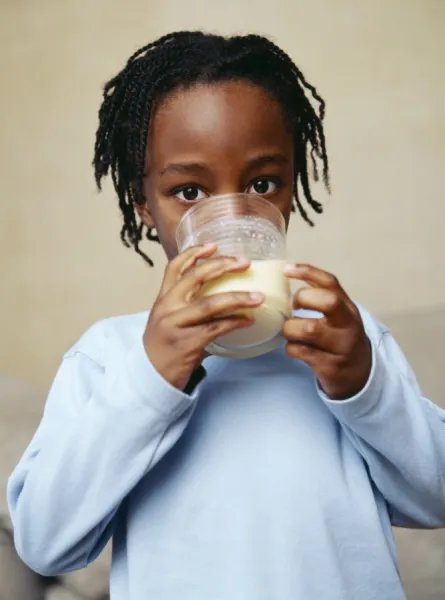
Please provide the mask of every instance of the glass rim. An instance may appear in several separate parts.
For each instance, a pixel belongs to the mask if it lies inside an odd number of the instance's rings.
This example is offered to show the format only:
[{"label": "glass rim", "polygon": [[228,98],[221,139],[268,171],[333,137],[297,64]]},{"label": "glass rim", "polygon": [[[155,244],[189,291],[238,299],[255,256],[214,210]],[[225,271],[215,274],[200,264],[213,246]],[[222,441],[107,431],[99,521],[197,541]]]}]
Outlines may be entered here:
[{"label": "glass rim", "polygon": [[257,194],[239,192],[234,193],[230,193],[211,196],[202,200],[196,201],[184,214],[178,223],[175,236],[177,244],[179,243],[179,237],[182,225],[186,220],[190,219],[197,210],[204,205],[205,206],[212,203],[231,198],[240,198],[251,199],[275,213],[280,222],[281,229],[284,230],[286,225],[284,217],[279,209],[271,202],[262,196]]}]

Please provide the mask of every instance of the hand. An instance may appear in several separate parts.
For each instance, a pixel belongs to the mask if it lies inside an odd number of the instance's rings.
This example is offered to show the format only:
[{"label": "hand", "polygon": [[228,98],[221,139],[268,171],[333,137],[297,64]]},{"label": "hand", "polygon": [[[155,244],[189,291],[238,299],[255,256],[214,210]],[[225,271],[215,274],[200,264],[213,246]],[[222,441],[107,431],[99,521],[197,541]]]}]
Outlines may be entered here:
[{"label": "hand", "polygon": [[205,347],[217,337],[239,328],[251,326],[254,318],[238,311],[254,308],[261,304],[264,298],[261,294],[250,294],[246,292],[231,292],[202,297],[201,293],[204,285],[221,277],[225,274],[246,271],[250,265],[249,261],[227,257],[212,256],[217,248],[213,245],[189,249],[175,257],[167,266],[160,292],[151,312],[143,338],[146,353],[154,367],[170,384],[179,389],[184,389],[194,371],[201,363],[205,354]]},{"label": "hand", "polygon": [[320,386],[329,398],[337,400],[350,398],[362,390],[370,375],[372,359],[371,347],[363,326],[359,311],[334,276],[310,265],[287,265],[284,273],[289,277],[304,281],[309,287],[302,288],[294,296],[293,307],[318,311],[324,315],[321,319],[291,317],[283,326],[283,334],[287,341],[286,350],[289,357],[301,359],[313,369]]}]

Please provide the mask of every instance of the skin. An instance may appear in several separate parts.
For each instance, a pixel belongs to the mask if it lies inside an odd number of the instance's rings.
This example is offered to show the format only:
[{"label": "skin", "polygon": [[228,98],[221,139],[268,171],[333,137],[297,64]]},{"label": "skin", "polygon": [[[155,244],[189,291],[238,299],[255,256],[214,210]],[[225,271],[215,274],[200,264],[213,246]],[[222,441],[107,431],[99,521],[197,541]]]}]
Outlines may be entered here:
[{"label": "skin", "polygon": [[[252,324],[251,318],[235,315],[240,309],[258,306],[265,299],[259,294],[225,293],[201,299],[200,291],[204,284],[227,273],[249,269],[249,262],[228,257],[215,257],[215,246],[192,248],[178,256],[174,233],[182,216],[197,201],[210,196],[242,192],[257,193],[270,201],[280,210],[288,224],[291,212],[293,187],[293,141],[278,103],[260,88],[243,81],[233,81],[176,90],[161,102],[154,113],[149,131],[144,189],[146,204],[137,208],[141,219],[148,227],[155,227],[168,259],[162,287],[151,312],[144,335],[144,343],[147,355],[158,372],[175,388],[184,389],[191,375],[205,356],[205,347],[219,335]],[[334,276],[310,265],[288,265],[285,270],[286,276],[304,281],[309,286],[299,290],[293,299],[293,307],[318,311],[324,315],[321,319],[291,318],[283,326],[287,355],[305,361],[313,370],[322,388],[330,398],[339,400],[353,396],[365,386],[371,370],[371,351],[358,310]]]}]

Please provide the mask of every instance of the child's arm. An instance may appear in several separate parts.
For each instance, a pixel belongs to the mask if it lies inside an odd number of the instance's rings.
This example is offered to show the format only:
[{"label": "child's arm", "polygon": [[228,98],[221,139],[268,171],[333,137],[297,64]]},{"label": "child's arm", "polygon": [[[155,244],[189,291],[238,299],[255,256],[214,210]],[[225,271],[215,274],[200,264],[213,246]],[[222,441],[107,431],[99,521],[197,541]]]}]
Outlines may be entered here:
[{"label": "child's arm", "polygon": [[403,354],[389,331],[383,330],[366,313],[362,313],[372,345],[373,363],[371,374],[365,388],[353,398],[345,401],[331,401],[319,390],[328,407],[344,427],[352,442],[367,463],[372,479],[389,504],[393,524],[397,526],[430,528],[445,527],[445,412],[423,397],[413,373]]},{"label": "child's arm", "polygon": [[111,364],[99,358],[106,353],[106,321],[93,327],[64,359],[51,389],[42,421],[34,438],[11,477],[8,486],[8,499],[14,527],[16,548],[23,561],[40,574],[52,575],[81,568],[96,558],[111,536],[114,516],[121,502],[149,470],[176,442],[188,422],[198,391],[190,396],[172,387],[157,373],[148,360],[141,340]]},{"label": "child's arm", "polygon": [[260,305],[264,298],[244,292],[222,293],[206,299],[199,292],[206,284],[228,273],[245,271],[250,263],[229,257],[214,256],[216,245],[187,249],[168,263],[159,295],[155,302],[142,339],[125,352],[112,352],[113,348],[123,349],[123,339],[106,339],[105,324],[98,324],[65,358],[51,390],[42,422],[31,444],[9,481],[8,498],[15,531],[16,547],[24,562],[41,574],[54,574],[81,568],[96,558],[112,534],[113,519],[122,501],[148,471],[176,442],[188,422],[197,391],[190,396],[181,390],[189,390],[191,378],[201,364],[206,346],[218,336],[251,324],[251,318],[239,312]]},{"label": "child's arm", "polygon": [[315,311],[321,318],[298,313],[284,324],[283,332],[287,342],[286,349],[289,356],[305,361],[312,369],[318,382],[319,392],[326,404],[342,425],[367,464],[373,480],[390,507],[394,525],[433,527],[445,527],[445,412],[423,398],[414,375],[404,356],[389,332],[353,303],[337,279],[333,275],[310,265],[289,265],[285,271],[288,276],[306,282],[308,286],[299,289],[294,297],[294,308]]}]

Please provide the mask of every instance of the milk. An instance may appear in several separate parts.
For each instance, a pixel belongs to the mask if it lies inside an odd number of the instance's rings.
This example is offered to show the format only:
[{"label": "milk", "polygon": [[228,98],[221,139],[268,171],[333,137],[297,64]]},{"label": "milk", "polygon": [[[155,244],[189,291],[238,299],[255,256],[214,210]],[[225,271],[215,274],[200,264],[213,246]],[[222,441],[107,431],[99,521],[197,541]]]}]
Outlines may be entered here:
[{"label": "milk", "polygon": [[291,300],[290,283],[283,273],[283,269],[287,261],[282,260],[267,259],[265,260],[253,260],[249,269],[241,273],[230,273],[215,281],[206,285],[203,291],[203,295],[211,295],[219,293],[235,291],[260,292],[264,294],[265,300],[258,308],[240,311],[244,314],[252,314],[256,322],[250,327],[236,330],[219,338],[207,349],[213,354],[237,358],[258,356],[277,347],[283,342],[280,333],[283,322],[291,315]]},{"label": "milk", "polygon": [[208,352],[222,356],[240,358],[258,356],[267,352],[280,345],[283,341],[281,330],[283,324],[290,314],[290,288],[289,283],[283,272],[286,256],[286,223],[282,214],[273,203],[257,194],[229,194],[221,196],[211,196],[196,203],[184,214],[177,227],[176,236],[178,251],[182,252],[189,247],[210,243],[216,244],[218,255],[244,257],[252,261],[249,269],[243,273],[227,274],[217,281],[209,284],[203,290],[204,296],[231,291],[262,292],[266,299],[259,308],[245,310],[246,314],[253,314],[255,322],[251,327],[236,330],[217,339],[206,348]]}]

